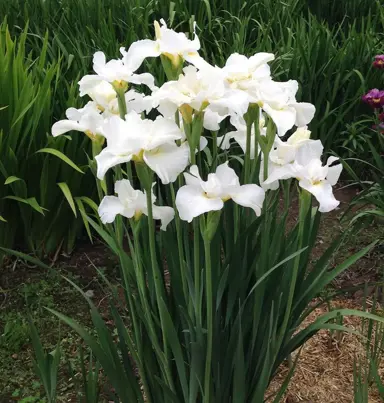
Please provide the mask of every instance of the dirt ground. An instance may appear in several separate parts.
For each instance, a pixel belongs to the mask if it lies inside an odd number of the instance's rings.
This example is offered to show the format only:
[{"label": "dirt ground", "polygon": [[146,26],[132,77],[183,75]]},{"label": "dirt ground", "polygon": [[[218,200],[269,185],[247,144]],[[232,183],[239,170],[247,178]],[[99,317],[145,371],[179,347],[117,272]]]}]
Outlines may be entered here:
[{"label": "dirt ground", "polygon": [[[71,256],[60,256],[55,265],[60,269],[48,273],[19,261],[10,260],[0,273],[0,403],[30,398],[29,402],[40,402],[41,387],[32,370],[32,354],[26,319],[27,305],[30,310],[47,349],[53,349],[60,338],[64,355],[64,364],[61,378],[68,380],[59,384],[60,401],[71,401],[76,389],[76,377],[72,377],[70,368],[78,367],[78,346],[80,342],[76,335],[63,326],[45,310],[46,305],[66,313],[84,323],[88,321],[87,306],[82,297],[61,277],[64,275],[77,284],[92,297],[97,306],[101,307],[106,302],[107,298],[95,268],[102,270],[109,278],[119,281],[115,260],[102,244],[91,245],[85,242],[80,244]],[[353,364],[355,356],[362,356],[362,342],[357,336],[350,334],[332,334],[328,331],[320,331],[317,335],[307,342],[301,352],[296,371],[285,398],[285,403],[334,403],[346,403],[353,402]],[[340,252],[336,260],[341,261],[376,239],[381,239],[381,243],[334,282],[332,288],[349,288],[362,283],[377,281],[384,272],[384,229],[382,223],[371,223],[370,226],[353,235],[347,247]],[[322,253],[336,233],[343,230],[346,224],[341,219],[352,197],[356,194],[356,190],[348,188],[336,190],[336,196],[341,202],[340,208],[328,214],[324,214],[314,256]],[[363,293],[355,290],[332,302],[332,307],[336,306],[361,309]],[[269,388],[271,392],[279,388],[289,369],[284,364]],[[343,318],[343,324],[357,330],[361,329],[361,320],[355,317]],[[308,324],[330,307],[322,306],[314,311],[307,320]],[[370,403],[381,402],[373,387],[370,396]],[[374,288],[369,288],[367,293],[372,293]],[[384,377],[384,367],[381,373]],[[298,216],[293,212],[292,217]]]}]

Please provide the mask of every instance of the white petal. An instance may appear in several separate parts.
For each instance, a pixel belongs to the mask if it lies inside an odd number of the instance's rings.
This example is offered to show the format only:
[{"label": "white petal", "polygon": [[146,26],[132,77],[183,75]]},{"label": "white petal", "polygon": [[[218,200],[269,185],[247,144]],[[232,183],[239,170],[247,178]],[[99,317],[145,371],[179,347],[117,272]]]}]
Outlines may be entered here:
[{"label": "white petal", "polygon": [[252,70],[271,61],[273,61],[275,58],[274,54],[262,52],[258,53],[257,53],[249,58],[249,62],[250,67]]},{"label": "white petal", "polygon": [[[246,154],[247,144],[247,136],[246,131],[235,131],[237,132],[233,132],[233,134],[232,138],[238,143],[242,150],[244,154]],[[250,158],[253,160],[255,157],[255,137],[254,133],[251,134],[250,143]]]},{"label": "white petal", "polygon": [[261,210],[264,200],[265,196],[265,192],[262,188],[255,184],[246,184],[239,187],[231,193],[231,197],[233,201],[242,206],[252,208],[257,216],[261,215]]},{"label": "white petal", "polygon": [[231,144],[230,141],[233,137],[233,133],[237,133],[235,132],[228,132],[223,136],[217,137],[217,146],[224,150],[228,150],[229,149]]},{"label": "white petal", "polygon": [[194,165],[190,167],[189,173],[187,172],[184,173],[184,177],[187,185],[193,186],[197,186],[197,187],[201,186],[202,182],[203,182],[201,178],[199,173],[198,168],[196,165]]},{"label": "white petal", "polygon": [[200,151],[204,150],[207,146],[208,144],[208,140],[203,136],[201,136],[200,139],[199,147],[199,151]]},{"label": "white petal", "polygon": [[[268,183],[264,182],[264,173],[263,160],[260,165],[259,178],[260,184],[261,186],[265,191],[270,190],[277,190],[279,187],[279,180],[272,181]],[[269,176],[271,176],[272,172],[276,169],[281,168],[280,166],[277,166],[270,161],[269,160],[268,171]]]},{"label": "white petal", "polygon": [[56,122],[52,127],[52,135],[55,137],[61,135],[65,133],[73,130],[82,132],[86,130],[86,128],[82,125],[75,121],[69,120],[63,120]]},{"label": "white petal", "polygon": [[106,57],[104,53],[100,51],[99,51],[95,53],[93,57],[93,68],[95,72],[99,75],[101,75],[104,68],[106,64]]},{"label": "white petal", "polygon": [[319,212],[329,212],[333,210],[338,206],[340,202],[335,199],[332,188],[331,184],[327,181],[323,181],[318,184],[314,185],[307,180],[302,180],[298,183],[302,188],[313,194],[319,203]]},{"label": "white petal", "polygon": [[225,64],[225,67],[234,67],[237,69],[247,67],[248,62],[248,58],[245,56],[238,53],[232,53],[228,58]]},{"label": "white petal", "polygon": [[303,103],[294,103],[291,105],[295,108],[296,112],[296,118],[295,125],[299,127],[304,126],[311,122],[315,114],[316,109],[314,105],[309,103],[301,102]]},{"label": "white petal", "polygon": [[145,162],[159,177],[163,184],[167,184],[175,181],[180,173],[184,171],[188,164],[189,160],[189,148],[186,143],[178,147],[175,143],[168,143],[162,145],[155,149],[150,151],[145,151],[143,157]]},{"label": "white petal", "polygon": [[86,75],[80,80],[78,84],[79,84],[80,96],[83,96],[88,94],[94,90],[94,88],[102,82],[104,81],[103,78],[97,75]]},{"label": "white petal", "polygon": [[228,162],[225,162],[217,167],[216,172],[216,176],[224,188],[234,186],[240,186],[239,178],[238,177],[234,170],[228,166]]},{"label": "white petal", "polygon": [[[67,118],[70,120],[78,122],[81,118],[85,108],[78,109],[71,107],[67,109],[65,113]],[[92,103],[92,101],[88,102],[91,103]]]},{"label": "white petal", "polygon": [[111,168],[117,165],[123,163],[128,162],[132,159],[132,154],[120,155],[116,155],[112,153],[105,147],[95,158],[97,162],[97,178],[101,180],[104,178],[106,172]]},{"label": "white petal", "polygon": [[253,73],[252,74],[252,79],[255,80],[269,79],[271,76],[271,69],[269,65],[265,64],[264,64],[255,69]]},{"label": "white petal", "polygon": [[183,58],[189,63],[190,63],[200,70],[213,68],[214,67],[207,62],[206,62],[204,58],[200,56],[197,52],[185,52],[187,53],[183,53]]},{"label": "white petal", "polygon": [[247,112],[249,104],[249,98],[247,94],[243,91],[237,90],[236,89],[227,91],[224,96],[217,100],[212,100],[210,104],[210,109],[217,112],[223,116],[234,113],[240,116],[242,116]]},{"label": "white petal", "polygon": [[[334,166],[328,168],[328,172],[326,178],[329,183],[333,186],[336,184],[339,179],[341,173],[343,168],[342,164],[338,164]],[[328,161],[327,165],[329,165],[329,160],[333,157],[330,157]]]},{"label": "white petal", "polygon": [[[117,197],[113,196],[105,196],[102,200],[97,211],[103,224],[112,223],[115,219],[116,215],[123,213],[124,209],[123,205]],[[133,217],[134,210],[132,215]]]},{"label": "white petal", "polygon": [[148,73],[143,73],[141,74],[134,74],[129,77],[129,82],[135,84],[143,84],[147,86],[152,90],[156,88],[154,82],[154,78],[152,74]]},{"label": "white petal", "polygon": [[306,141],[310,140],[310,136],[311,132],[307,129],[307,125],[302,127],[298,127],[296,131],[288,138],[287,143],[287,144],[294,145],[298,145],[305,142]]},{"label": "white petal", "polygon": [[162,99],[157,109],[164,117],[166,117],[170,118],[174,116],[177,111],[178,107],[175,103],[167,99]]},{"label": "white petal", "polygon": [[297,149],[296,147],[291,145],[287,142],[283,142],[278,138],[275,143],[277,147],[275,149],[271,150],[269,157],[272,162],[281,165],[293,162],[295,159]]},{"label": "white petal", "polygon": [[275,124],[277,129],[278,134],[280,137],[285,135],[287,131],[291,129],[294,125],[296,120],[296,110],[294,107],[288,106],[283,109],[279,110],[273,109],[269,104],[264,104],[262,108],[271,118]]},{"label": "white petal", "polygon": [[129,180],[125,179],[120,180],[116,181],[114,189],[116,194],[118,194],[120,200],[131,199],[135,197],[135,190],[132,186]]},{"label": "white petal", "polygon": [[329,166],[333,163],[339,160],[339,158],[334,156],[330,156],[327,161],[327,165]]},{"label": "white petal", "polygon": [[152,97],[148,96],[144,96],[143,94],[139,93],[134,90],[129,90],[125,95],[127,106],[127,110],[129,111],[133,111],[139,114],[143,112],[149,113],[154,107],[155,106]]},{"label": "white petal", "polygon": [[293,165],[294,164],[288,164],[278,168],[274,169],[268,176],[267,180],[264,183],[268,185],[278,180],[282,180],[292,178],[296,176],[296,171]]},{"label": "white petal", "polygon": [[211,211],[215,211],[220,210],[224,207],[224,202],[219,198],[208,198],[204,196],[204,193],[201,187],[195,186],[186,185],[181,187],[177,193],[176,198],[176,205],[181,219],[190,222],[196,217],[202,214]]},{"label": "white petal", "polygon": [[156,220],[161,220],[161,225],[160,229],[165,231],[168,224],[173,220],[175,213],[173,208],[166,206],[158,206],[152,205],[153,218]]},{"label": "white petal", "polygon": [[156,147],[166,142],[171,142],[175,140],[180,140],[184,136],[179,127],[173,120],[167,119],[159,115],[153,123],[154,134],[152,137],[151,146]]},{"label": "white petal", "polygon": [[296,155],[296,159],[297,163],[303,166],[305,166],[309,164],[311,160],[319,160],[321,157],[324,148],[320,140],[315,140],[313,141],[309,141],[303,144],[298,150]]},{"label": "white petal", "polygon": [[156,57],[160,55],[159,47],[156,41],[146,39],[140,40],[132,43],[128,50],[123,57],[123,62],[126,67],[132,72],[136,71],[147,57]]},{"label": "white petal", "polygon": [[208,107],[205,111],[204,116],[204,122],[203,124],[205,129],[212,131],[217,131],[220,129],[220,125],[221,121],[225,119],[227,115],[219,115],[217,112],[213,111],[209,108]]},{"label": "white petal", "polygon": [[102,133],[107,139],[107,150],[116,155],[138,154],[148,141],[148,136],[152,122],[147,120],[142,120],[138,114],[134,112],[131,112],[126,115],[124,120],[117,116],[113,116],[105,121],[102,127]]}]

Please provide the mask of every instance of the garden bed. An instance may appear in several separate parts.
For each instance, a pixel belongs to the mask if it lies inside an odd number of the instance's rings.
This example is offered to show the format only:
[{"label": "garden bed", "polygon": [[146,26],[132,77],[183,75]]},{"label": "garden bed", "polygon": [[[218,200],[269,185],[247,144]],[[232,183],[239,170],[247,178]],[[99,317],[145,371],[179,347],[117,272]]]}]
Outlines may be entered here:
[{"label": "garden bed", "polygon": [[[87,305],[83,297],[61,276],[65,276],[80,286],[89,295],[108,319],[107,295],[102,283],[96,272],[96,267],[104,272],[110,281],[119,283],[118,272],[115,259],[102,244],[81,243],[71,256],[60,255],[54,265],[57,269],[47,272],[37,267],[29,266],[19,261],[9,261],[0,274],[0,331],[3,335],[0,340],[0,402],[5,403],[29,396],[38,400],[41,386],[34,375],[32,367],[32,352],[28,337],[26,300],[30,307],[39,332],[47,349],[53,349],[60,338],[64,353],[64,365],[62,365],[59,388],[60,401],[75,401],[75,382],[68,369],[68,362],[78,371],[78,353],[79,337],[63,325],[59,326],[58,320],[46,312],[45,306],[64,312],[85,324],[89,322]],[[306,343],[301,353],[296,372],[291,382],[286,399],[287,403],[306,402],[329,402],[346,403],[353,401],[353,363],[355,355],[361,353],[362,347],[358,337],[348,334],[332,335],[327,331],[321,331]],[[378,246],[333,282],[332,289],[351,288],[365,282],[373,282],[378,280],[378,272],[383,263],[384,253],[382,247]],[[336,233],[343,230],[348,222],[342,223],[340,219],[356,191],[352,189],[341,189],[336,192],[336,196],[341,202],[340,208],[322,217],[321,231],[312,260],[326,248]],[[346,247],[341,250],[335,260],[341,261],[376,239],[384,239],[384,229],[379,225],[375,224],[353,235]],[[332,302],[332,307],[361,308],[363,292],[356,289]],[[283,366],[270,387],[271,392],[278,387],[287,374],[288,368]],[[344,318],[344,324],[358,330],[361,325],[360,318]],[[329,308],[324,305],[314,311],[307,321],[311,321]],[[380,402],[373,389],[370,402]]]}]

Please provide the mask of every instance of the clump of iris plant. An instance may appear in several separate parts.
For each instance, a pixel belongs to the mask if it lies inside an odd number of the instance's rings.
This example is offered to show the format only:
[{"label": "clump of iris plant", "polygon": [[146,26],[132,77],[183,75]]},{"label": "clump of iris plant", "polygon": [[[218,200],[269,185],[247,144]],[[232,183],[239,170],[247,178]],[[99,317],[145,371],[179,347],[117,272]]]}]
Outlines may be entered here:
[{"label": "clump of iris plant", "polygon": [[[362,101],[370,106],[375,110],[375,114],[377,119],[376,123],[372,129],[379,130],[382,134],[384,130],[384,90],[380,90],[376,88],[369,90],[365,95],[362,96]],[[379,69],[384,69],[384,54],[382,55],[376,55],[373,63],[373,67]]]}]

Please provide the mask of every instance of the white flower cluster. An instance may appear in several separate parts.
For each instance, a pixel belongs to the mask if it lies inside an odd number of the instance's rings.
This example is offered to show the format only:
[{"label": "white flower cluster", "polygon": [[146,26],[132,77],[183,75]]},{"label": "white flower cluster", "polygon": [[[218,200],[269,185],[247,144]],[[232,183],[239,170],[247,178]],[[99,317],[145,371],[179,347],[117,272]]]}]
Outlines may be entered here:
[{"label": "white flower cluster", "polygon": [[[222,209],[224,202],[231,199],[239,205],[251,208],[260,216],[266,190],[278,188],[279,180],[296,178],[302,188],[313,194],[320,204],[319,210],[326,213],[338,205],[331,189],[340,176],[341,164],[331,166],[338,159],[331,157],[324,167],[321,161],[323,146],[319,140],[311,140],[307,126],[315,114],[315,107],[311,104],[297,101],[298,82],[291,80],[279,83],[272,79],[269,63],[275,58],[271,53],[257,53],[249,58],[236,53],[229,57],[224,67],[212,66],[199,55],[200,43],[195,32],[192,41],[183,33],[173,32],[161,19],[161,26],[155,21],[156,40],[138,40],[127,50],[120,48],[121,58],[108,61],[102,52],[97,52],[93,59],[94,74],[83,77],[79,83],[81,96],[87,95],[91,100],[81,109],[69,108],[66,113],[68,119],[54,123],[51,133],[56,136],[72,130],[82,131],[93,140],[105,137],[106,145],[95,158],[97,162],[97,177],[102,180],[108,170],[120,164],[132,161],[143,163],[158,176],[164,185],[173,182],[191,165],[188,173],[184,173],[185,183],[177,192],[176,203],[180,218],[189,222],[201,214]],[[260,186],[250,183],[241,184],[234,170],[228,166],[228,162],[218,166],[215,173],[210,173],[205,182],[200,176],[198,168],[193,162],[195,153],[207,146],[207,141],[201,135],[203,128],[217,132],[225,118],[237,129],[219,137],[213,147],[229,150],[235,140],[253,162],[259,155],[262,160],[260,172]],[[106,196],[100,204],[99,212],[103,223],[112,222],[117,214],[130,218],[146,214],[148,210],[146,195],[139,190],[134,190],[127,178],[116,182],[115,189],[118,196]],[[147,57],[159,57],[178,78],[167,82],[159,88],[155,86],[155,78],[149,73],[136,73]],[[152,205],[153,217],[162,221],[162,230],[173,219],[173,208]],[[131,85],[143,85],[152,93],[145,95],[132,88]],[[249,110],[257,110],[257,119],[249,123]],[[158,116],[154,121],[145,117],[154,108]],[[200,128],[197,140],[194,126],[200,118]],[[294,132],[286,141],[281,140],[295,127]]]}]

